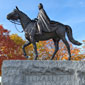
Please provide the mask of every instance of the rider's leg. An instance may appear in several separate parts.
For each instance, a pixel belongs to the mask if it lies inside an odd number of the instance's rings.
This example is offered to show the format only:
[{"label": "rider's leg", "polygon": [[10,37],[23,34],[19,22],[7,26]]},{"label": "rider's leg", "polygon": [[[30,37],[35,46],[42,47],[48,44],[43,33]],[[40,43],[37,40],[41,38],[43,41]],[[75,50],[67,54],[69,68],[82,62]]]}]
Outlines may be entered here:
[{"label": "rider's leg", "polygon": [[30,33],[29,34],[31,43],[35,42],[35,39],[34,38],[37,30],[36,23],[35,23]]},{"label": "rider's leg", "polygon": [[37,27],[40,35],[41,33],[42,35],[42,27],[40,21],[38,19],[37,23]]}]

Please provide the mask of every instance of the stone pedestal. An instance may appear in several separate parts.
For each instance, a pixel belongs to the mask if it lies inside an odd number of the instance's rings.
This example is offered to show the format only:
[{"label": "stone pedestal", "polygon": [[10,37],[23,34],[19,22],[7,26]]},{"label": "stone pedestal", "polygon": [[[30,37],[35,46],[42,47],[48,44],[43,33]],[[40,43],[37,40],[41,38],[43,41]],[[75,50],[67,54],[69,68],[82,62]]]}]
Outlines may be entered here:
[{"label": "stone pedestal", "polygon": [[5,61],[3,62],[2,71],[2,85],[85,85],[85,61],[45,61],[47,60],[40,61],[36,60],[38,61],[33,60],[35,61],[25,60],[7,60],[9,61]]}]

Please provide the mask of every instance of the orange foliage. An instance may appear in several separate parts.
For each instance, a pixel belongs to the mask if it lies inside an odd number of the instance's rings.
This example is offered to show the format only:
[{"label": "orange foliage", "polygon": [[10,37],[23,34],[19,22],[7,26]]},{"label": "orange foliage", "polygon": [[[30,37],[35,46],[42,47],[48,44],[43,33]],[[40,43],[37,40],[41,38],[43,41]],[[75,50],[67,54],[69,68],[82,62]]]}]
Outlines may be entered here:
[{"label": "orange foliage", "polygon": [[17,52],[19,52],[19,47],[21,46],[17,45],[16,44],[13,40],[10,39],[9,32],[6,28],[5,30],[1,24],[0,26],[0,74],[1,72],[1,67],[3,60],[7,60],[14,59],[12,60],[17,59],[21,59],[21,60],[25,59],[23,55],[21,54],[23,53],[18,54]]}]

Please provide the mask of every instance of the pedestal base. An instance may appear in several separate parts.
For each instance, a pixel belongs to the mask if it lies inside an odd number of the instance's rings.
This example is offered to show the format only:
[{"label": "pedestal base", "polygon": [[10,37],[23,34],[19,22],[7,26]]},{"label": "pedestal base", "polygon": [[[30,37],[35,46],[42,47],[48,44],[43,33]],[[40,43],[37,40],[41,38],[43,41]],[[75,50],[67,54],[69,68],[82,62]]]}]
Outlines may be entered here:
[{"label": "pedestal base", "polygon": [[28,60],[7,60],[9,61],[4,61],[2,67],[2,85],[85,85],[85,62],[83,61],[50,61],[52,60],[48,61],[45,60],[41,61],[37,60],[32,61]]}]

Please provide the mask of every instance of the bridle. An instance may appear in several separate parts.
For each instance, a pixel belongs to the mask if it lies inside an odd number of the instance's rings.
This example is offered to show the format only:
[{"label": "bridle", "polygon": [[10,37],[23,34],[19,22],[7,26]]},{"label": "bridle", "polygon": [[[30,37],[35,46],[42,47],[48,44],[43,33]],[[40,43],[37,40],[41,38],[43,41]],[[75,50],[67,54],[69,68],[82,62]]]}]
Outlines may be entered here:
[{"label": "bridle", "polygon": [[21,25],[18,20],[10,20],[11,23],[13,23],[17,31],[21,33],[24,31],[22,30],[23,31],[19,31],[16,25]]},{"label": "bridle", "polygon": [[10,22],[18,25],[21,25],[18,20],[9,20]]},{"label": "bridle", "polygon": [[17,31],[21,33],[24,31],[22,30],[23,31],[19,31],[16,25],[21,25],[19,20],[9,20],[10,22],[14,24]]}]

